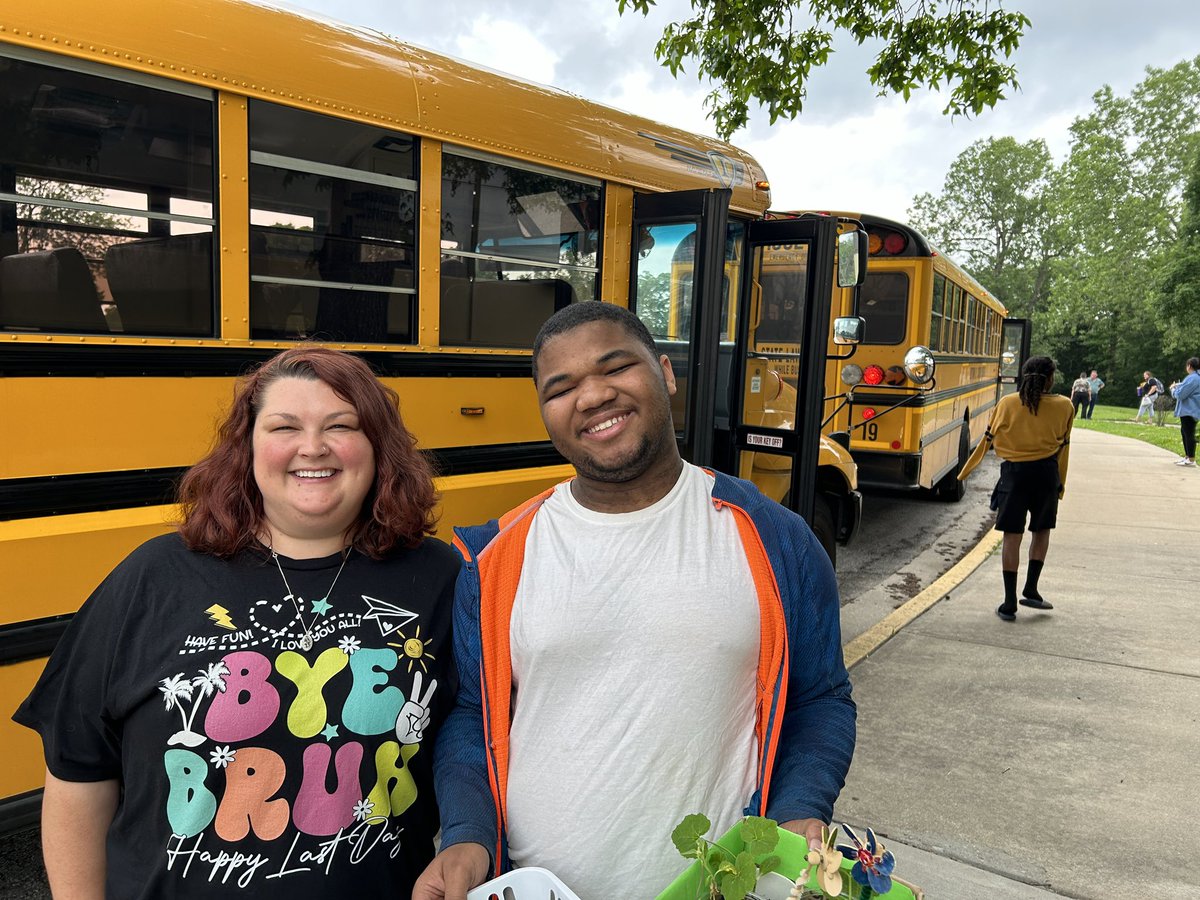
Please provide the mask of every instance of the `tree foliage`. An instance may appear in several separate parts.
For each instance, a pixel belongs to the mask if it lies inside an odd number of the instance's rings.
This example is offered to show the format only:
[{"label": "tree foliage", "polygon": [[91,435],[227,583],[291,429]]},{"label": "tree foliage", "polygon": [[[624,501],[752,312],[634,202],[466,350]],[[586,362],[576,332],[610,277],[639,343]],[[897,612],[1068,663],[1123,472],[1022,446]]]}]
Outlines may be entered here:
[{"label": "tree foliage", "polygon": [[1093,112],[1072,123],[1070,152],[1060,171],[1056,194],[1059,210],[1071,231],[1073,250],[1054,265],[1052,299],[1037,323],[1046,340],[1066,345],[1073,342],[1089,355],[1083,366],[1101,367],[1113,375],[1122,396],[1130,398],[1144,368],[1175,371],[1179,362],[1165,357],[1169,339],[1156,312],[1157,283],[1179,231],[1188,162],[1197,144],[1196,120],[1200,112],[1200,61],[1200,56],[1167,69],[1147,67],[1146,76],[1126,98],[1105,87],[1095,94]]},{"label": "tree foliage", "polygon": [[1164,349],[1181,357],[1197,355],[1200,350],[1200,242],[1200,149],[1194,155],[1191,171],[1183,197],[1183,212],[1179,237],[1168,253],[1163,267],[1158,302],[1160,323],[1164,328]]},{"label": "tree foliage", "polygon": [[969,269],[1016,316],[1033,316],[1048,295],[1050,261],[1063,254],[1063,234],[1052,198],[1055,169],[1046,143],[1040,139],[1021,144],[1009,136],[976,141],[951,164],[939,198],[927,193],[917,196],[909,213],[910,220],[930,238],[936,246]]},{"label": "tree foliage", "polygon": [[[705,102],[718,134],[726,139],[748,121],[750,101],[766,106],[772,125],[780,118],[792,119],[802,111],[809,74],[828,60],[836,32],[848,33],[860,44],[880,40],[883,45],[866,74],[881,94],[894,93],[908,99],[915,89],[947,87],[950,96],[944,111],[949,114],[978,114],[1004,97],[1006,89],[1018,87],[1015,69],[1008,61],[1030,21],[1021,12],[1006,12],[996,0],[914,0],[808,0],[803,5],[786,0],[691,0],[693,18],[667,26],[655,49],[656,58],[676,76],[694,59],[698,77],[715,85]],[[646,15],[657,0],[616,0],[620,13],[633,10]]]},{"label": "tree foliage", "polygon": [[1200,162],[1200,56],[1165,69],[1147,67],[1145,78],[1125,97],[1106,86],[1094,93],[1092,110],[1071,124],[1068,156],[1056,167],[1040,140],[1022,144],[1007,136],[974,143],[950,166],[941,195],[919,195],[909,215],[947,253],[955,257],[1015,313],[1032,317],[1034,350],[1054,356],[1065,374],[1095,368],[1105,377],[1111,402],[1136,402],[1135,387],[1145,369],[1168,375],[1179,368],[1180,359],[1200,350]]}]

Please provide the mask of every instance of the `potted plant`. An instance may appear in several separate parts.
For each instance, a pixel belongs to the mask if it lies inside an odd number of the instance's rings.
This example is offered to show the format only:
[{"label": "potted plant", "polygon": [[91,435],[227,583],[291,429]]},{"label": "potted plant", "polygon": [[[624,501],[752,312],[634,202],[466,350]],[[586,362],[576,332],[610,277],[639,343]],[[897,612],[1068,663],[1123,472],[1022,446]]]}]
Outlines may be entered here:
[{"label": "potted plant", "polygon": [[885,897],[889,900],[923,900],[922,891],[892,877],[896,859],[869,828],[864,842],[849,826],[840,826],[852,844],[836,845],[838,830],[823,829],[821,842],[810,847],[802,836],[779,828],[774,820],[748,816],[715,842],[706,837],[712,823],[701,814],[687,816],[672,833],[672,841],[683,857],[695,861],[656,900],[816,900],[820,898],[839,898],[843,900],[868,900]]}]

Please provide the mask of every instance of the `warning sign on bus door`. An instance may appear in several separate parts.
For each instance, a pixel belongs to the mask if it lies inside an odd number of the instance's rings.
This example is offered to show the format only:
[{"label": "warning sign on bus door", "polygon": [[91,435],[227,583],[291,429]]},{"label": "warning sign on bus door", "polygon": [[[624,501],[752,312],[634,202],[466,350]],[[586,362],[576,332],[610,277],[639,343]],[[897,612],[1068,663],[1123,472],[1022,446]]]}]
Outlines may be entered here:
[{"label": "warning sign on bus door", "polygon": [[751,433],[746,435],[746,443],[750,445],[782,449],[784,443],[782,437],[756,434]]}]

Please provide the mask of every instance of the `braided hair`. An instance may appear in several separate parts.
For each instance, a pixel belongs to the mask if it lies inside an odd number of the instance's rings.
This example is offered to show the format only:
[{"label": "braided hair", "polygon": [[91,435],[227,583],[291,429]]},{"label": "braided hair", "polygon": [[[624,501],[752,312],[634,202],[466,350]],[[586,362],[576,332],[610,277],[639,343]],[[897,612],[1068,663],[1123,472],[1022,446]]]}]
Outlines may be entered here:
[{"label": "braided hair", "polygon": [[1032,413],[1036,416],[1041,395],[1050,391],[1054,382],[1055,366],[1053,361],[1050,357],[1042,356],[1029,357],[1023,367],[1019,389],[1019,394],[1022,405],[1028,407]]}]

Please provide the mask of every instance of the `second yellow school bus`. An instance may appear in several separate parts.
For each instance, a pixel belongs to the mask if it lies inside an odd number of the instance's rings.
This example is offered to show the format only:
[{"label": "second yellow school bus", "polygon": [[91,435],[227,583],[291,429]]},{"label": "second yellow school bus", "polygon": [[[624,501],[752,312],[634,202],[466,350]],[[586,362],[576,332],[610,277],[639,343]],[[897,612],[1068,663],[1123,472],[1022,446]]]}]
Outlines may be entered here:
[{"label": "second yellow school bus", "polygon": [[[862,487],[910,490],[925,489],[950,502],[962,499],[964,487],[956,474],[984,433],[992,408],[1001,394],[1001,375],[1013,369],[1014,340],[1019,351],[1022,321],[1007,319],[1004,305],[958,264],[936,250],[918,230],[905,224],[870,214],[843,212],[831,214],[861,223],[868,235],[867,273],[855,305],[852,291],[836,291],[834,314],[862,316],[866,332],[854,358],[845,361],[831,360],[827,372],[827,432],[847,434]],[[905,357],[926,348],[935,366],[933,382],[921,387],[905,376]],[[772,215],[801,216],[805,213],[791,212]]]}]

